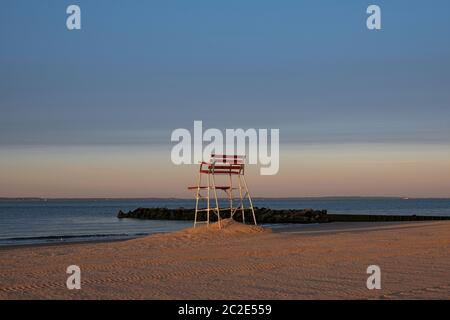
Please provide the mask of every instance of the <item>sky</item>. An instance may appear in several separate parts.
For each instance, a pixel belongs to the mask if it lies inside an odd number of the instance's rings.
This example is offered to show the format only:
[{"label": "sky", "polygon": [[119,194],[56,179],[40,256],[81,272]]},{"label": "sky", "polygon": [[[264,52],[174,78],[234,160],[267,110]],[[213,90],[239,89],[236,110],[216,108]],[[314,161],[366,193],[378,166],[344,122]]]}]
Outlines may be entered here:
[{"label": "sky", "polygon": [[[176,127],[192,130],[194,120],[202,120],[205,128],[280,128],[280,172],[274,176],[260,176],[254,167],[249,172],[249,184],[255,196],[370,196],[450,197],[450,2],[446,0],[424,1],[297,0],[287,1],[248,0],[206,1],[161,0],[143,1],[86,0],[80,1],[48,0],[2,0],[0,10],[0,197],[188,197],[186,186],[194,183],[196,167],[189,165],[175,166],[170,160],[170,135]],[[380,5],[382,13],[382,31],[369,31],[366,27],[366,8],[371,4]],[[68,31],[66,27],[66,7],[76,3],[81,9],[82,30]]]}]

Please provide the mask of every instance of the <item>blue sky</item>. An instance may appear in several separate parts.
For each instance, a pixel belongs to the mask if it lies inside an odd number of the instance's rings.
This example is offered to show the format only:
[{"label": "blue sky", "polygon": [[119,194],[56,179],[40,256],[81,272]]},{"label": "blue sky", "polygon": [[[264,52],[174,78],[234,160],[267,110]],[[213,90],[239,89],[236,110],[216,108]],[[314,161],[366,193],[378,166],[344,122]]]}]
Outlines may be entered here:
[{"label": "blue sky", "polygon": [[[423,142],[448,143],[450,138],[450,62],[449,19],[450,5],[448,1],[320,1],[78,1],[40,1],[2,0],[0,44],[0,113],[0,144],[141,144],[164,143],[175,127],[191,127],[194,119],[202,119],[209,127],[276,127],[284,130],[283,142]],[[376,3],[382,7],[382,32],[369,32],[365,26],[365,10],[370,3]],[[69,32],[65,27],[65,7],[73,3],[80,5],[82,12],[82,30]]]},{"label": "blue sky", "polygon": [[[0,11],[0,147],[13,164],[24,155],[7,150],[41,146],[54,148],[114,146],[118,148],[134,146],[149,147],[169,146],[171,130],[181,127],[191,129],[194,120],[203,120],[204,127],[229,128],[280,128],[281,146],[302,146],[353,145],[388,145],[392,148],[407,146],[419,151],[427,144],[446,149],[450,143],[450,2],[446,0],[422,1],[346,1],[328,0],[288,1],[244,0],[210,1],[191,0],[125,1],[103,0],[76,1],[48,0],[2,0]],[[366,9],[369,4],[378,4],[382,10],[382,31],[369,31],[366,27]],[[66,30],[66,6],[78,3],[82,12],[82,31]]]}]

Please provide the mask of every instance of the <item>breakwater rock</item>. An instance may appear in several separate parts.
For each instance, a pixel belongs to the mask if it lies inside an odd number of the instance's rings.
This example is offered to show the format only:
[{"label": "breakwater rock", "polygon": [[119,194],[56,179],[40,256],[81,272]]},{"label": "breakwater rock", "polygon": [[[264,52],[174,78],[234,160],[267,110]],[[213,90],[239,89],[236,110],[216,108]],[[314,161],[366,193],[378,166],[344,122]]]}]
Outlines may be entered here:
[{"label": "breakwater rock", "polygon": [[[283,210],[274,210],[266,208],[257,208],[256,206],[255,211],[256,219],[258,223],[322,223],[330,221],[326,210],[301,209]],[[124,218],[149,219],[158,220],[194,220],[195,209],[177,208],[178,209],[157,208],[138,208],[128,212],[119,211],[117,218]],[[233,218],[238,221],[242,221],[241,211],[239,210],[234,214]],[[246,210],[245,215],[246,221],[252,221],[251,212],[252,211]],[[227,211],[223,211],[220,216],[223,218],[229,218],[231,212]],[[210,221],[217,221],[216,215],[211,211],[210,216]],[[202,212],[200,218],[204,219],[205,212]]]},{"label": "breakwater rock", "polygon": [[[397,215],[376,215],[346,214],[328,214],[326,210],[302,209],[274,210],[267,208],[261,208],[255,207],[255,214],[258,223],[316,223],[339,222],[364,222],[417,221],[450,220],[450,217],[438,216]],[[194,209],[178,208],[174,209],[162,208],[138,208],[128,212],[119,211],[117,217],[121,219],[125,218],[163,220],[194,220]],[[239,209],[234,215],[234,219],[238,221],[242,221],[241,211]],[[230,211],[223,211],[220,216],[225,219],[230,217]],[[246,221],[252,221],[251,213],[248,209],[245,215]],[[218,221],[216,216],[212,211],[210,214],[210,221]],[[201,212],[199,218],[204,220],[206,212]]]}]

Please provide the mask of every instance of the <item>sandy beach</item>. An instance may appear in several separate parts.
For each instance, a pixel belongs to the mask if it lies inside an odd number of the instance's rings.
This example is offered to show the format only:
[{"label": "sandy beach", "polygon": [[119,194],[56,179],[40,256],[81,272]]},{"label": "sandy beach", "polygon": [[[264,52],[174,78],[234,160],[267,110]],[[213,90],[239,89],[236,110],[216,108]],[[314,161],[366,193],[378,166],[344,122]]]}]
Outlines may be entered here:
[{"label": "sandy beach", "polygon": [[[0,299],[280,299],[450,299],[450,222],[378,223],[336,223],[279,228],[272,230],[226,221],[222,231],[215,227],[190,229],[125,241],[98,243],[83,243],[52,246],[9,247],[0,249]],[[370,265],[377,265],[381,267],[382,290],[367,290],[366,285],[366,268]],[[66,268],[70,265],[78,265],[81,269],[81,290],[68,290],[66,286]]]}]

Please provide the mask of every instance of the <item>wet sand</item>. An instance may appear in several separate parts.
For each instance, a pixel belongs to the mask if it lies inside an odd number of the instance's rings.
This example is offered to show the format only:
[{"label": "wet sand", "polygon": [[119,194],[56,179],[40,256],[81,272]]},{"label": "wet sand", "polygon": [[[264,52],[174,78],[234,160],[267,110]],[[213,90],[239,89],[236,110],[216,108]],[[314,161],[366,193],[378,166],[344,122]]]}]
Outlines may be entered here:
[{"label": "wet sand", "polygon": [[[46,246],[11,247],[0,249],[0,299],[255,299],[450,299],[450,222],[342,223],[333,223],[316,225],[292,225],[271,230],[224,221],[225,226],[220,231],[216,227],[189,229],[167,234],[160,234],[132,240],[98,243],[83,243]],[[66,285],[66,268],[70,265],[78,265],[81,269],[81,290],[67,290]],[[367,290],[366,285],[367,276],[366,270],[369,265],[378,265],[381,269],[381,290]]]}]

